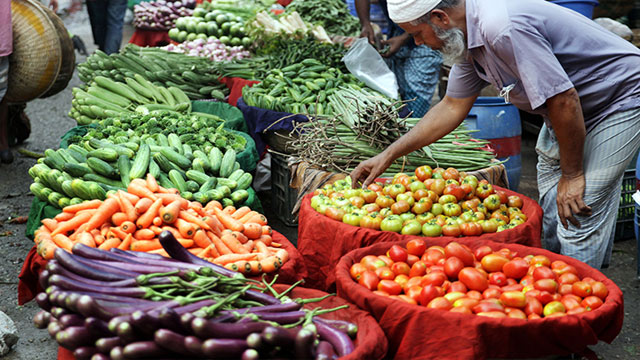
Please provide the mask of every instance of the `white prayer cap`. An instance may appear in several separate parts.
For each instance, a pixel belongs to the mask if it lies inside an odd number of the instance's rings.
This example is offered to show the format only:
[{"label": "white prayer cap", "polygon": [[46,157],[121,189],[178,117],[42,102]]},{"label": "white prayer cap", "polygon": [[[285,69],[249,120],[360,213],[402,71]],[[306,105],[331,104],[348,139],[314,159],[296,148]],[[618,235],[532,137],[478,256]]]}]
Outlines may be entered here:
[{"label": "white prayer cap", "polygon": [[387,0],[387,6],[391,20],[396,23],[405,23],[413,21],[424,15],[435,8],[442,0]]}]

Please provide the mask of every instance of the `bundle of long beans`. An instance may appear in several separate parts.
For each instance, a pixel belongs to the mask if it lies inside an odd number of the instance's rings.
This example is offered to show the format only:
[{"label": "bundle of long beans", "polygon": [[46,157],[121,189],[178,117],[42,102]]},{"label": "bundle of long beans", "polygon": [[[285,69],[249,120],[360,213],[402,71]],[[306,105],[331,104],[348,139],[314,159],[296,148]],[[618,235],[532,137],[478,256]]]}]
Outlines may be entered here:
[{"label": "bundle of long beans", "polygon": [[[299,158],[317,167],[329,170],[347,173],[354,169],[360,162],[378,154],[411,129],[421,119],[399,118],[399,111],[404,103],[390,100],[370,91],[342,88],[328,98],[334,111],[334,116],[320,116],[311,114],[312,119],[308,122],[296,124],[294,131],[296,138],[290,144]],[[411,171],[424,163],[433,167],[454,167],[462,171],[476,170],[490,166],[495,155],[485,148],[489,141],[473,139],[470,135],[475,130],[468,130],[462,124],[460,127],[436,142],[410,154],[395,160],[386,171],[385,176],[400,172]]]},{"label": "bundle of long beans", "polygon": [[42,309],[33,320],[38,328],[46,328],[61,346],[73,351],[76,359],[116,360],[121,359],[187,359],[330,358],[347,355],[353,351],[354,345],[349,336],[358,331],[355,325],[345,321],[320,319],[317,315],[346,308],[304,310],[302,304],[323,300],[327,296],[315,299],[291,299],[286,296],[293,287],[278,294],[268,282],[246,279],[243,275],[193,257],[166,230],[160,237],[160,241],[173,259],[130,251],[107,251],[76,244],[70,254],[58,248],[40,278],[47,291],[37,295],[36,300]]}]

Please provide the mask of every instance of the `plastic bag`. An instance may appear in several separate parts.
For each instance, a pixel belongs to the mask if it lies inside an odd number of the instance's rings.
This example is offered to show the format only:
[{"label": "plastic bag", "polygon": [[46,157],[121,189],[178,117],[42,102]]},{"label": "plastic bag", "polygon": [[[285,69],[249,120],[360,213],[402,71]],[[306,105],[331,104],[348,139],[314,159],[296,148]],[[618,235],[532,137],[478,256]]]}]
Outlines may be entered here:
[{"label": "plastic bag", "polygon": [[342,59],[349,71],[368,86],[393,99],[398,99],[398,83],[395,75],[389,68],[383,59],[373,46],[369,44],[366,38],[360,38],[355,41],[350,49]]}]

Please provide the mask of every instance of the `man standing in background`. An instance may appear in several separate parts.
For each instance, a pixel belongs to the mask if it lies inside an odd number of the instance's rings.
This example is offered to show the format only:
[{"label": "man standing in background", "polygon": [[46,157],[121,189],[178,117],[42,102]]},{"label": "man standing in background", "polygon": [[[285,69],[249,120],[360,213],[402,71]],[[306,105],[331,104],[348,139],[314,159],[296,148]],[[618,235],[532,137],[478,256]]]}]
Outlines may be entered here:
[{"label": "man standing in background", "polygon": [[[381,7],[389,24],[388,39],[380,42],[382,46],[388,46],[388,50],[382,53],[397,79],[402,100],[416,99],[406,104],[413,113],[412,117],[421,117],[429,110],[434,92],[437,86],[442,59],[440,53],[424,45],[416,45],[410,35],[390,20],[386,0],[377,0]],[[370,18],[370,0],[355,0],[356,9],[362,28],[360,36],[368,38],[370,44],[375,45],[376,41]]]},{"label": "man standing in background", "polygon": [[108,54],[114,53],[119,51],[122,39],[122,34],[124,19],[127,7],[127,0],[87,0],[86,4],[91,25],[94,42],[98,48]]}]

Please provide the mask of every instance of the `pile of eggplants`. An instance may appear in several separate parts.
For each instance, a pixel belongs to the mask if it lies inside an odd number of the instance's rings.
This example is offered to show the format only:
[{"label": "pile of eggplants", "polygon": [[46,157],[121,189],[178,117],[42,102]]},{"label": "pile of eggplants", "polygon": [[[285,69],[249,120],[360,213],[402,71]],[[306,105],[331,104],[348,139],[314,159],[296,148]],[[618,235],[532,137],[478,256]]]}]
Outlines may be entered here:
[{"label": "pile of eggplants", "polygon": [[193,10],[196,6],[196,0],[190,0],[176,1],[156,0],[158,1],[148,2],[144,1],[134,5],[134,15],[133,24],[136,28],[152,30],[167,30],[172,28],[176,20],[180,17],[187,17],[193,15]]},{"label": "pile of eggplants", "polygon": [[310,359],[332,359],[352,353],[354,346],[352,339],[357,331],[356,325],[346,321],[322,319],[317,315],[341,309],[346,306],[330,309],[302,309],[303,304],[322,300],[328,296],[315,299],[291,299],[286,295],[295,285],[278,294],[268,282],[248,279],[241,274],[207,262],[193,255],[178,243],[171,233],[165,231],[159,237],[163,247],[172,258],[166,258],[159,255],[113,249],[105,251],[79,244],[75,244],[71,253],[57,248],[54,260],[50,260],[40,277],[41,284],[46,291],[38,294],[35,299],[42,310],[33,317],[37,328],[47,328],[50,335],[63,347],[72,351],[77,360],[130,359],[202,359],[223,358],[248,360],[273,358]]}]

